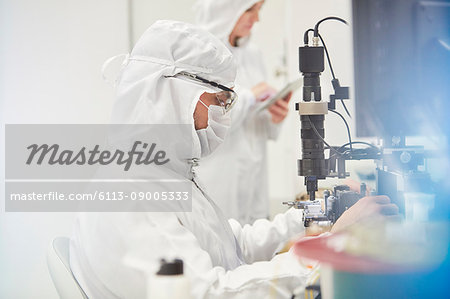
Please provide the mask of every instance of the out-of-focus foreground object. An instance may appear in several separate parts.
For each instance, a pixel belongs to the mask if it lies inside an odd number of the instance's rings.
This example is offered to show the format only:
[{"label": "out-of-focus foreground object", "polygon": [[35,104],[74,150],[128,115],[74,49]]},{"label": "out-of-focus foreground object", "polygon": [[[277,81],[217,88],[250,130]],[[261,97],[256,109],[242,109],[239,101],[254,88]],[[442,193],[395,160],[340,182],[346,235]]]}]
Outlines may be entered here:
[{"label": "out-of-focus foreground object", "polygon": [[321,262],[321,277],[320,282],[323,299],[338,298],[442,298],[448,295],[449,287],[447,279],[449,268],[448,250],[449,244],[449,223],[399,223],[374,221],[351,227],[347,232],[322,237],[299,241],[294,246],[294,252],[301,258],[317,260]]}]

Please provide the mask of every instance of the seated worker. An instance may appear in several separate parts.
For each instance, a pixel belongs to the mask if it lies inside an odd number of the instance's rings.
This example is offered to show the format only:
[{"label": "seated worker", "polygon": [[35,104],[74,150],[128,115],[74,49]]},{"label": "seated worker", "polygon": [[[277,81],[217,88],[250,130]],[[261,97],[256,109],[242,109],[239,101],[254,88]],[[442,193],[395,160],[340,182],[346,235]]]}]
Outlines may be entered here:
[{"label": "seated worker", "polygon": [[[290,298],[293,289],[304,284],[308,271],[300,266],[290,252],[276,255],[278,249],[289,239],[304,232],[301,211],[293,209],[276,216],[272,222],[262,219],[243,227],[235,220],[226,220],[212,198],[207,197],[197,181],[190,160],[180,160],[177,167],[171,170],[175,178],[182,178],[192,186],[192,212],[158,212],[86,213],[78,215],[70,245],[70,264],[75,277],[89,298],[146,298],[147,281],[146,274],[126,263],[131,260],[145,268],[150,273],[156,273],[161,258],[178,257],[184,261],[186,278],[190,279],[192,298]],[[216,37],[192,25],[173,21],[157,21],[145,32],[134,48],[120,75],[117,88],[117,100],[113,113],[113,121],[117,123],[144,124],[189,124],[193,138],[193,148],[192,158],[200,158],[214,151],[223,139],[229,124],[229,111],[233,98],[231,89],[236,73],[236,66],[231,53]],[[358,212],[381,214],[395,209],[386,197],[374,197],[363,200],[347,211],[336,224],[336,229],[342,228],[363,216]],[[224,177],[222,183],[228,183]]]}]

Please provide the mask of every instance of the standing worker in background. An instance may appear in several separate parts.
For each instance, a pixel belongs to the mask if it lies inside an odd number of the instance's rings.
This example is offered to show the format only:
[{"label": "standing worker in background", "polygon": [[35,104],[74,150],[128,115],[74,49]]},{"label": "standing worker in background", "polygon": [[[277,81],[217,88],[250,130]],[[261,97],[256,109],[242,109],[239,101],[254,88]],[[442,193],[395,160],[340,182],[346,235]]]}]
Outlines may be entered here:
[{"label": "standing worker in background", "polygon": [[[267,140],[273,140],[277,138],[281,124],[288,112],[288,105],[291,95],[284,99],[280,99],[268,109],[257,113],[255,107],[255,103],[262,101],[275,94],[275,90],[266,83],[266,74],[261,53],[249,40],[253,25],[259,21],[259,13],[264,1],[248,0],[199,0],[194,8],[197,14],[197,23],[223,41],[233,54],[238,66],[235,90],[238,94],[240,99],[231,115],[233,121],[229,134],[221,147],[203,162],[199,169],[199,177],[227,217],[237,219],[241,224],[252,223],[259,218],[265,218],[269,216],[268,180],[267,176],[266,147]],[[221,184],[223,178],[227,178],[227,184]]]}]

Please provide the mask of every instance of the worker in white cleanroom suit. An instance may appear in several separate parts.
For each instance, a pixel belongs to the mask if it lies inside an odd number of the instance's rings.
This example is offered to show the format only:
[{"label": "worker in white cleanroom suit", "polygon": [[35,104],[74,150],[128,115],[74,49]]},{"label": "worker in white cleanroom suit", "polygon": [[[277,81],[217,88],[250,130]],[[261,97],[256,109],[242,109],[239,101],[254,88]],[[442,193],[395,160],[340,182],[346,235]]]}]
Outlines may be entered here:
[{"label": "worker in white cleanroom suit", "polygon": [[[213,154],[203,161],[199,168],[198,174],[204,183],[206,188],[216,200],[219,207],[223,209],[225,215],[237,219],[241,224],[250,223],[257,219],[269,217],[268,176],[266,146],[267,141],[277,139],[281,123],[287,114],[290,95],[286,100],[281,99],[269,109],[256,114],[255,104],[273,93],[273,89],[266,84],[267,78],[261,53],[257,47],[248,40],[253,26],[259,19],[259,11],[264,1],[256,0],[199,0],[194,7],[198,25],[210,32],[223,41],[233,54],[237,62],[236,91],[239,96],[239,101],[231,114],[233,122],[228,137],[220,148]],[[217,184],[218,177],[229,177],[228,185]]]},{"label": "worker in white cleanroom suit", "polygon": [[[303,284],[308,273],[289,252],[275,256],[281,245],[289,239],[302,233],[304,229],[300,210],[292,209],[275,217],[272,223],[264,219],[243,227],[235,220],[227,220],[212,199],[208,197],[195,176],[196,159],[205,156],[216,148],[223,139],[229,125],[229,105],[233,99],[228,88],[233,86],[236,68],[231,52],[214,36],[192,25],[173,21],[158,21],[145,32],[132,51],[119,77],[117,88],[118,95],[113,114],[113,122],[118,123],[145,124],[188,124],[191,129],[193,148],[191,159],[175,161],[172,168],[167,170],[177,180],[183,179],[192,186],[192,212],[157,212],[88,213],[80,214],[76,221],[70,245],[70,265],[75,277],[89,298],[145,298],[147,290],[146,274],[157,272],[160,258],[180,257],[185,263],[185,274],[190,281],[192,298],[290,298],[293,289]],[[171,191],[171,182],[162,181],[161,184]],[[159,179],[149,172],[144,179]],[[225,186],[229,178],[224,176],[221,181]],[[224,99],[218,96],[227,91]]]}]

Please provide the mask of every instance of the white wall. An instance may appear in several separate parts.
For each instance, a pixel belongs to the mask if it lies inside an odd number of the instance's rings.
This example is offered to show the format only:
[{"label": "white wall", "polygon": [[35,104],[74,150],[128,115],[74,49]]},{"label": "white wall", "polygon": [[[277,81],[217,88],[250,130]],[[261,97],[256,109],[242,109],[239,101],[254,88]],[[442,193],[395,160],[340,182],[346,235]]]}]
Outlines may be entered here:
[{"label": "white wall", "polygon": [[165,0],[161,1],[157,0],[131,0],[132,6],[132,30],[133,42],[135,43],[148,27],[157,20],[166,19],[182,21],[190,23],[194,23],[195,19],[194,13],[191,9],[196,0]]},{"label": "white wall", "polygon": [[[112,102],[112,88],[102,81],[100,71],[101,66],[105,59],[118,53],[128,52],[127,7],[127,0],[38,0],[3,0],[1,4],[0,49],[0,94],[2,117],[1,140],[4,140],[4,123],[104,123],[108,121]],[[45,257],[47,246],[56,235],[70,235],[73,213],[4,213],[4,185],[1,184],[0,241],[0,298],[58,298],[48,274]],[[1,168],[4,169],[4,142],[1,142]],[[5,171],[1,171],[2,183]]]}]

